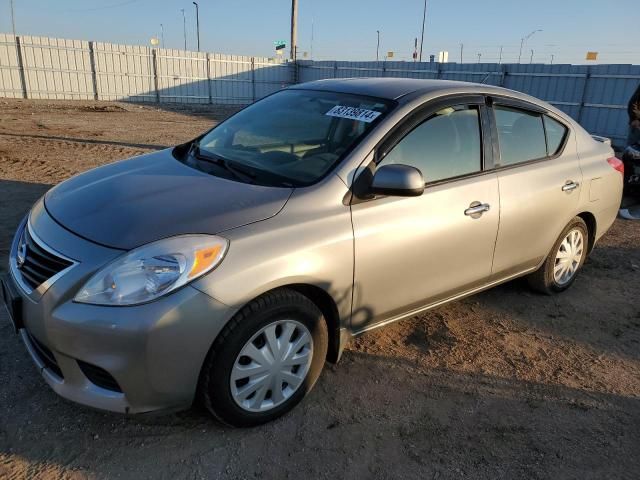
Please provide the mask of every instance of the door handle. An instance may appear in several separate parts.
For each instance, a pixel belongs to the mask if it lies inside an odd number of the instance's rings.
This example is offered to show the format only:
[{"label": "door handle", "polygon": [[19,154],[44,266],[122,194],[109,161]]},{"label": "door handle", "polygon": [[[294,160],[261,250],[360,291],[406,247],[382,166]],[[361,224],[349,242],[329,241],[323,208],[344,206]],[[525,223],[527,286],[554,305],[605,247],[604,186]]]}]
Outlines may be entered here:
[{"label": "door handle", "polygon": [[469,208],[465,209],[464,212],[465,215],[470,216],[474,218],[478,218],[480,216],[485,212],[490,210],[490,205],[486,203],[482,203],[475,201],[470,204]]},{"label": "door handle", "polygon": [[570,180],[569,179],[562,187],[562,191],[569,192],[567,191],[572,191],[578,188],[580,184],[578,182],[574,182]]}]

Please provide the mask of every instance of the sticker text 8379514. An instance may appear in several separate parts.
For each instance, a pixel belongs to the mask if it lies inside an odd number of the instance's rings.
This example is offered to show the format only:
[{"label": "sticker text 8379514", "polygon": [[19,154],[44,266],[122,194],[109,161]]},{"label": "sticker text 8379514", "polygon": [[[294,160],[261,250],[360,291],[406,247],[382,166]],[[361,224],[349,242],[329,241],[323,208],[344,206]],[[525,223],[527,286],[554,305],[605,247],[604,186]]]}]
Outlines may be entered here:
[{"label": "sticker text 8379514", "polygon": [[376,111],[360,108],[337,105],[329,110],[325,115],[355,120],[369,123],[376,119],[381,113]]}]

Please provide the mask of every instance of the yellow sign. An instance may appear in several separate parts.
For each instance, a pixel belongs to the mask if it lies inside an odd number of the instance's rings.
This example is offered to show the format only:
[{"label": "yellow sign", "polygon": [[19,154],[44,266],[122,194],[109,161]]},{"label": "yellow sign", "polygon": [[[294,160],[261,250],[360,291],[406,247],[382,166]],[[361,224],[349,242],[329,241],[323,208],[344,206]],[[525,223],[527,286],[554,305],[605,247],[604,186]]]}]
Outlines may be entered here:
[{"label": "yellow sign", "polygon": [[387,58],[392,58],[394,56],[394,52],[393,51],[389,51],[388,53],[387,51]]},{"label": "yellow sign", "polygon": [[590,60],[593,61],[597,60],[598,52],[594,52],[590,51],[586,53],[586,60]]},{"label": "yellow sign", "polygon": [[155,46],[159,45],[160,42],[158,38],[156,37],[152,37],[150,40],[151,45]]}]

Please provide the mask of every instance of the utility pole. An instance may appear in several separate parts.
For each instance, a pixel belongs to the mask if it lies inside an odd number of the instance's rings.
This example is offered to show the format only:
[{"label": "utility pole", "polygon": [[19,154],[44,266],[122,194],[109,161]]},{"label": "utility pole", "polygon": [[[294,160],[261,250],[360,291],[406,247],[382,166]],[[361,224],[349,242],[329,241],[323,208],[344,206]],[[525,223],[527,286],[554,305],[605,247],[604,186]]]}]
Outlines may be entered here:
[{"label": "utility pole", "polygon": [[554,59],[554,54],[551,54],[551,59],[550,64],[553,65]]},{"label": "utility pole", "polygon": [[423,45],[424,37],[425,24],[426,16],[427,0],[424,0],[423,18],[422,25],[421,39],[419,57],[419,61],[422,62]]},{"label": "utility pole", "polygon": [[161,47],[164,48],[165,48],[164,37],[164,30],[162,22],[160,25],[161,29]]},{"label": "utility pole", "polygon": [[463,61],[463,52],[464,44],[462,43],[460,43],[460,62],[462,65]]},{"label": "utility pole", "polygon": [[519,51],[518,63],[521,63],[521,59],[523,47],[525,42],[536,33],[538,32],[542,32],[544,30],[539,29],[533,31],[521,39],[520,52]]},{"label": "utility pole", "polygon": [[187,44],[186,25],[186,21],[185,10],[183,9],[181,9],[182,14],[183,18],[183,27],[184,47],[185,52],[187,49]]},{"label": "utility pole", "polygon": [[534,50],[532,48],[531,51],[530,64],[533,63]]},{"label": "utility pole", "polygon": [[197,37],[197,50],[199,53],[200,49],[200,40],[199,21],[199,6],[197,2],[193,1],[192,3],[195,5],[196,11],[196,17]]},{"label": "utility pole", "polygon": [[481,59],[481,55],[483,54],[479,53],[477,54],[478,58],[478,63],[480,63]]},{"label": "utility pole", "polygon": [[10,5],[11,15],[12,27],[14,39],[16,36],[15,15],[14,12],[14,0],[10,0]]},{"label": "utility pole", "polygon": [[500,46],[499,59],[498,64],[501,64],[503,52],[503,46]]},{"label": "utility pole", "polygon": [[380,36],[380,31],[378,30],[376,30],[377,34],[377,39],[376,56],[376,60],[378,63],[379,59],[379,54]]},{"label": "utility pole", "polygon": [[296,60],[297,48],[297,18],[298,4],[298,0],[292,0],[291,15],[291,28],[290,51],[290,58],[293,62]]}]

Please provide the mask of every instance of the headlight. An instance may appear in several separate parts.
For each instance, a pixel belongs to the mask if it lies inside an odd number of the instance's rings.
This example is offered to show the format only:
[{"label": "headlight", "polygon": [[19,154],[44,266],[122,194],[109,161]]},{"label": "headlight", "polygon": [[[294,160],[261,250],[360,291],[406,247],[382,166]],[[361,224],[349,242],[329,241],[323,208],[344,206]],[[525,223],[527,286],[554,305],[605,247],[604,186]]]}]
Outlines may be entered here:
[{"label": "headlight", "polygon": [[74,299],[77,302],[100,305],[134,305],[148,302],[179,288],[212,270],[222,261],[228,246],[228,241],[222,237],[207,235],[183,235],[160,240],[132,250],[108,264],[91,277]]}]

